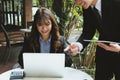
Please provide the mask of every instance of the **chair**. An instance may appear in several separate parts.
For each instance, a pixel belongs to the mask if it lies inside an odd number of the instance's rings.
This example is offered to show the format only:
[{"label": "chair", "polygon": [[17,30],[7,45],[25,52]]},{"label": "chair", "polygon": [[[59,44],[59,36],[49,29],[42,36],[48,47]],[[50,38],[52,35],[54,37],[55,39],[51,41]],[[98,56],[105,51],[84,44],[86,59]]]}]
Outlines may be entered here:
[{"label": "chair", "polygon": [[3,35],[1,39],[0,40],[0,45],[1,43],[0,48],[0,63],[5,63],[5,65],[8,61],[11,62],[16,62],[17,60],[17,56],[18,58],[19,53],[22,48],[23,40],[24,42],[24,35],[21,35],[22,39],[23,37],[23,39],[20,40],[22,41],[18,40],[20,37],[21,36],[14,36],[16,35],[12,33],[13,34],[10,33],[9,35],[8,33],[2,24],[0,24],[0,28],[1,34],[0,36]]}]

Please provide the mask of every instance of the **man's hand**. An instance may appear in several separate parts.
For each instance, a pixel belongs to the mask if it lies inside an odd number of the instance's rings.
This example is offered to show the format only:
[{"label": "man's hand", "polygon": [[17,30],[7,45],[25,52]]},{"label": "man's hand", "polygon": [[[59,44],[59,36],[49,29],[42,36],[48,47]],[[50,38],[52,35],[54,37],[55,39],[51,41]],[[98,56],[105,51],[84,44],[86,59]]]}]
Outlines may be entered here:
[{"label": "man's hand", "polygon": [[69,51],[72,56],[74,56],[78,54],[79,53],[79,49],[78,45],[74,44],[76,43],[71,43],[68,47],[63,50],[66,51],[64,52]]},{"label": "man's hand", "polygon": [[107,45],[103,43],[99,42],[98,44],[97,42],[97,45],[103,48],[108,51],[116,52],[120,52],[120,46],[119,45],[115,43],[111,43],[108,45]]}]

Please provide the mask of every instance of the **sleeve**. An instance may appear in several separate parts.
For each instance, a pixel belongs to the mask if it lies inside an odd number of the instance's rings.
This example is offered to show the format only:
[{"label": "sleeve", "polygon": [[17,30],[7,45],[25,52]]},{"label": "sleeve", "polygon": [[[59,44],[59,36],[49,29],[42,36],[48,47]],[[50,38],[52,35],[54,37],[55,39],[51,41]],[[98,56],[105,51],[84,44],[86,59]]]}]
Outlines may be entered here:
[{"label": "sleeve", "polygon": [[98,26],[96,22],[96,18],[94,14],[93,13],[91,6],[90,8],[83,10],[83,22],[84,20],[83,25],[83,30],[81,35],[78,40],[78,42],[80,42],[83,46],[84,49],[89,43],[89,42],[82,41],[85,39],[91,40],[93,37],[97,29],[97,25]]},{"label": "sleeve", "polygon": [[23,53],[25,52],[29,52],[29,41],[27,40],[29,40],[26,36],[24,39],[24,42],[22,50],[21,50],[19,55],[18,58],[18,62],[20,65],[22,69],[24,67],[23,62]]},{"label": "sleeve", "polygon": [[69,52],[64,52],[64,50],[67,46],[67,43],[64,37],[62,36],[61,35],[61,40],[63,48],[62,50],[65,54],[65,66],[67,67],[71,67],[72,63],[72,58]]}]

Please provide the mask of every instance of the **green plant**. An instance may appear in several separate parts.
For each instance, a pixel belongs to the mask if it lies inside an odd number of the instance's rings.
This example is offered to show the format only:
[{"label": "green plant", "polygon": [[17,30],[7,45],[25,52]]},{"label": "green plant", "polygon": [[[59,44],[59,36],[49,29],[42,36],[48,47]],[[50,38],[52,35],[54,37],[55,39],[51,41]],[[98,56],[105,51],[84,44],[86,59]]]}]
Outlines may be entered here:
[{"label": "green plant", "polygon": [[76,28],[80,28],[81,27],[83,22],[82,17],[82,7],[79,5],[75,4],[74,0],[61,0],[57,1],[59,0],[54,0],[53,5],[54,3],[53,7],[53,11],[54,11],[56,15],[58,20],[60,21],[58,22],[60,26],[61,34],[65,36],[67,38],[68,38],[72,30]]}]

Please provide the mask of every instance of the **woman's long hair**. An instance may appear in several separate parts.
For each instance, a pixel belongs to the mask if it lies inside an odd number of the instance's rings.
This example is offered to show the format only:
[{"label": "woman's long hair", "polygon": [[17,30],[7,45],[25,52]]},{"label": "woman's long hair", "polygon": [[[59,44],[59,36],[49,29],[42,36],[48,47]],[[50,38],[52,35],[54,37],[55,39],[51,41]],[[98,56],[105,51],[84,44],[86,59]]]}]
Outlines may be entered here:
[{"label": "woman's long hair", "polygon": [[37,28],[37,24],[44,24],[46,19],[47,21],[48,19],[51,20],[52,24],[52,28],[50,34],[52,38],[51,37],[52,48],[50,48],[54,50],[51,50],[55,52],[57,49],[57,47],[58,49],[61,44],[59,38],[60,40],[60,37],[59,28],[54,16],[50,10],[46,8],[42,7],[40,8],[36,11],[36,12],[34,16],[34,20],[32,26],[32,30],[30,34],[30,41],[31,47],[34,46],[39,47],[39,36],[42,35],[38,32]]}]

